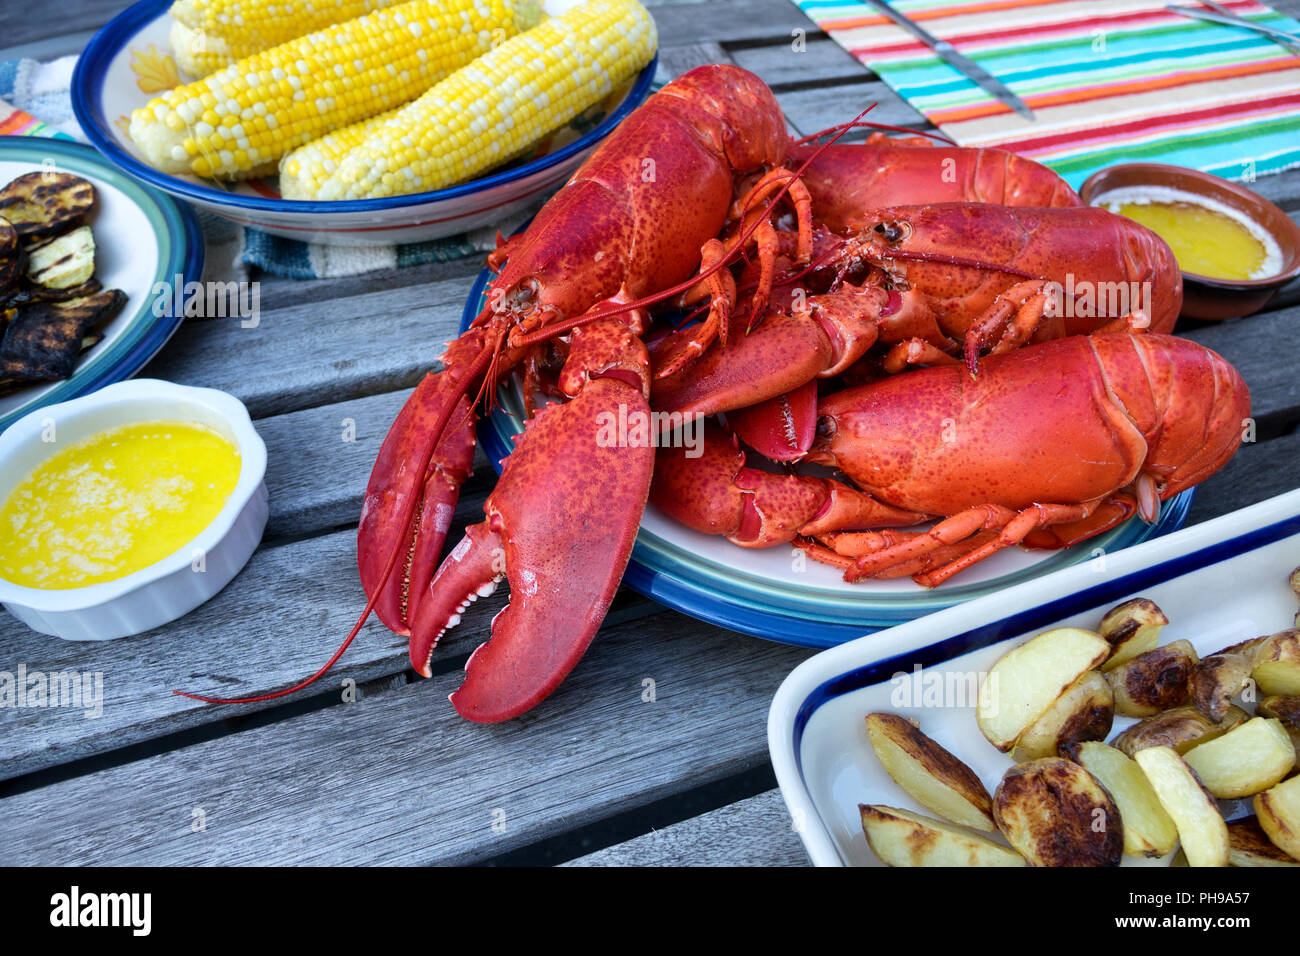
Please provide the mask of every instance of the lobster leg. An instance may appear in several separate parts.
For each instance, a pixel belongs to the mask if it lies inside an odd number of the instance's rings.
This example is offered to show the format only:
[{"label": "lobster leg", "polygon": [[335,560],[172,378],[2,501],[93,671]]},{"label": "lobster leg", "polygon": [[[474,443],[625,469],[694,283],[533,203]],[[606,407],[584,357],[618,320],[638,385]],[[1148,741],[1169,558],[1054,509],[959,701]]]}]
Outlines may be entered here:
[{"label": "lobster leg", "polygon": [[982,531],[998,530],[996,537],[975,543],[937,569],[915,575],[917,582],[929,587],[937,586],[955,574],[1004,549],[1020,543],[1034,530],[1055,524],[1084,520],[1094,511],[1098,501],[1079,505],[1035,504],[1018,512],[1001,506],[989,504],[970,508],[943,520],[927,531],[915,537],[861,557],[845,572],[845,580],[854,582],[879,575],[903,563],[912,561],[938,549],[958,544]]},{"label": "lobster leg", "polygon": [[845,528],[905,526],[925,521],[926,515],[892,507],[838,481],[814,476],[772,474],[745,466],[745,456],[734,437],[712,422],[706,424],[703,451],[695,458],[676,448],[660,448],[649,499],[670,517],[695,530],[709,534],[720,534],[741,547],[762,548],[790,542],[802,535],[818,535]]},{"label": "lobster leg", "polygon": [[484,508],[485,522],[472,526],[442,564],[419,604],[409,643],[412,666],[426,676],[437,641],[479,595],[490,593],[502,577],[509,579],[511,602],[494,620],[491,639],[475,651],[466,664],[466,680],[450,699],[462,717],[479,722],[498,722],[524,713],[551,693],[579,660],[598,630],[630,556],[650,484],[654,458],[653,443],[624,441],[611,431],[611,422],[649,420],[648,361],[641,343],[623,324],[610,320],[577,330],[560,381],[566,392],[577,391],[571,402],[545,406],[529,421]]},{"label": "lobster leg", "polygon": [[[862,357],[878,339],[882,318],[898,300],[880,288],[870,286],[860,289],[849,287],[835,293],[807,298],[807,308],[790,315],[770,311],[762,323],[747,334],[737,334],[725,348],[713,347],[687,371],[656,379],[653,398],[656,410],[705,415],[749,407],[792,391],[815,378],[836,375]],[[670,340],[664,348],[669,352],[674,346]]]}]

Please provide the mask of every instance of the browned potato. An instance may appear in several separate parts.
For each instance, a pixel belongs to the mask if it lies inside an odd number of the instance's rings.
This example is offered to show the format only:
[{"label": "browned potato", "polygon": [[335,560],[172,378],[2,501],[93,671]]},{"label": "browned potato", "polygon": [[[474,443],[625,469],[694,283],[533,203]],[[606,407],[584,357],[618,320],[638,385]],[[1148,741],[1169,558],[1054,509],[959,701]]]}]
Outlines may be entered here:
[{"label": "browned potato", "polygon": [[1089,671],[1059,697],[1042,716],[1021,734],[1012,751],[1013,759],[1019,762],[1050,756],[1064,756],[1063,748],[1070,744],[1082,741],[1103,740],[1112,726],[1114,714],[1114,698],[1110,685],[1102,674],[1096,671]]},{"label": "browned potato", "polygon": [[1110,646],[1099,634],[1079,628],[1058,628],[1042,633],[1011,649],[993,665],[980,690],[976,716],[979,729],[993,745],[1004,752],[1010,750],[1022,732],[1037,720],[1061,694],[1087,672],[1102,662],[1110,654]]},{"label": "browned potato", "polygon": [[1098,629],[1100,634],[1112,645],[1111,654],[1101,667],[1102,671],[1108,671],[1140,654],[1153,649],[1158,645],[1161,629],[1169,623],[1167,617],[1156,604],[1145,598],[1135,598],[1113,608],[1105,614]]},{"label": "browned potato", "polygon": [[1120,813],[1111,795],[1082,767],[1066,759],[1049,757],[1018,765],[1008,771],[997,788],[994,797],[994,814],[1000,828],[1012,846],[1036,866],[1118,866],[1122,855],[1124,842]]},{"label": "browned potato", "polygon": [[1140,721],[1117,736],[1110,744],[1130,756],[1147,747],[1170,746],[1181,754],[1200,743],[1217,737],[1248,719],[1248,713],[1232,705],[1221,723],[1215,724],[1194,707],[1185,706],[1168,710]]},{"label": "browned potato", "polygon": [[1295,751],[1290,739],[1280,721],[1257,716],[1214,740],[1199,744],[1184,755],[1184,759],[1211,793],[1220,800],[1249,796],[1267,789],[1282,779],[1295,765]]},{"label": "browned potato", "polygon": [[981,781],[967,765],[917,728],[911,721],[895,714],[877,713],[866,717],[868,738],[881,764],[899,786],[924,807],[955,823],[987,831],[996,831],[990,796]]},{"label": "browned potato", "polygon": [[1300,631],[1289,629],[1269,636],[1254,649],[1251,676],[1262,695],[1300,695]]},{"label": "browned potato", "polygon": [[1201,660],[1192,679],[1190,690],[1191,701],[1197,709],[1215,723],[1221,722],[1226,715],[1231,704],[1231,699],[1243,690],[1250,678],[1253,665],[1253,652],[1266,638],[1254,638],[1226,648]]},{"label": "browned potato", "polygon": [[1133,757],[1145,774],[1162,805],[1175,824],[1189,866],[1227,866],[1229,853],[1227,828],[1214,799],[1204,788],[1194,772],[1172,747],[1148,747],[1137,752]]},{"label": "browned potato", "polygon": [[1273,844],[1293,858],[1300,861],[1300,775],[1289,779],[1254,797],[1254,806],[1259,823]]},{"label": "browned potato", "polygon": [[1114,693],[1115,712],[1124,716],[1148,717],[1187,702],[1189,684],[1199,660],[1192,645],[1183,639],[1138,655],[1106,674]]},{"label": "browned potato", "polygon": [[1273,695],[1260,700],[1257,706],[1258,715],[1280,720],[1287,732],[1295,748],[1297,763],[1300,764],[1300,695]]},{"label": "browned potato", "polygon": [[1242,867],[1279,866],[1300,866],[1300,862],[1294,859],[1274,845],[1260,825],[1256,817],[1248,817],[1228,823],[1230,865]]},{"label": "browned potato", "polygon": [[893,807],[859,805],[864,833],[871,849],[881,861],[890,866],[915,867],[940,866],[1023,866],[1026,861],[1013,851],[974,834],[940,821]]},{"label": "browned potato", "polygon": [[1114,800],[1120,812],[1123,829],[1124,853],[1130,855],[1161,856],[1171,851],[1177,843],[1178,835],[1174,823],[1162,806],[1144,773],[1133,759],[1113,747],[1097,742],[1083,742],[1070,746],[1068,756],[1083,767],[1104,787]]}]

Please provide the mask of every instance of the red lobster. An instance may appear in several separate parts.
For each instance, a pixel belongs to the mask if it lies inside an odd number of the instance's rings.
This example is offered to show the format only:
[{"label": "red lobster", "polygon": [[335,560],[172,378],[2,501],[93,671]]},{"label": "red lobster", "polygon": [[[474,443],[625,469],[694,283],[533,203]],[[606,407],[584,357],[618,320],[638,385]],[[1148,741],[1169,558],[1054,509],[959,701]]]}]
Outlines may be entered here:
[{"label": "red lobster", "polygon": [[[768,315],[745,335],[733,335],[725,348],[713,347],[685,371],[657,379],[652,397],[656,411],[707,414],[748,409],[732,421],[750,445],[776,461],[801,456],[815,422],[816,390],[812,382],[844,373],[879,342],[892,347],[883,359],[884,371],[898,372],[914,364],[957,364],[964,347],[966,364],[974,370],[980,352],[1006,353],[1028,342],[1094,332],[1140,314],[1153,332],[1171,332],[1182,304],[1181,272],[1166,242],[1145,227],[1101,209],[1089,207],[1026,208],[968,203],[889,208],[862,218],[862,232],[846,242],[832,261],[839,272],[868,269],[864,284],[837,283],[834,291],[806,296],[801,307],[791,306],[791,285],[776,287]],[[910,147],[913,153],[928,155],[939,148]],[[1069,293],[1085,290],[1091,297],[1078,302]]]},{"label": "red lobster", "polygon": [[[788,141],[783,116],[769,89],[752,74],[734,67],[714,66],[691,70],[654,95],[610,136],[518,238],[500,248],[491,261],[504,267],[488,289],[489,307],[444,356],[444,371],[427,377],[397,418],[381,450],[368,486],[358,536],[358,557],[363,583],[385,625],[410,637],[410,662],[427,677],[432,648],[470,602],[508,577],[512,601],[493,623],[491,639],[471,655],[464,683],[451,697],[458,712],[471,720],[493,722],[515,717],[545,698],[578,662],[601,623],[627,563],[648,492],[654,455],[651,447],[602,447],[595,438],[601,413],[648,414],[649,361],[639,337],[649,320],[636,304],[691,279],[700,267],[702,251],[726,225],[737,177],[755,170],[783,172]],[[530,360],[530,348],[512,347],[521,334],[544,332],[563,321],[605,312],[609,316],[573,326],[559,383],[569,402],[544,408],[529,422],[485,506],[486,521],[473,526],[434,573],[460,485],[471,465],[475,417],[467,397],[475,389],[489,390],[513,365]]]},{"label": "red lobster", "polygon": [[[500,272],[488,287],[488,307],[442,356],[443,370],[422,380],[383,442],[367,488],[358,533],[358,565],[369,601],[359,621],[332,659],[317,674],[290,688],[245,701],[281,696],[314,682],[344,653],[372,609],[393,631],[410,637],[411,664],[427,677],[433,646],[472,601],[509,579],[512,600],[493,622],[491,639],[472,654],[452,703],[464,717],[485,722],[508,720],[540,702],[564,679],[593,639],[626,566],[651,484],[653,447],[610,447],[599,441],[601,417],[621,410],[629,417],[649,413],[651,365],[641,337],[649,325],[648,306],[673,295],[688,304],[707,299],[708,329],[725,341],[738,291],[729,261],[752,244],[760,277],[749,301],[763,303],[776,279],[775,262],[812,269],[812,198],[790,167],[784,118],[770,90],[756,76],[735,67],[709,65],[680,76],[628,117],[539,213],[525,233],[500,246],[488,263]],[[543,387],[569,400],[543,408],[529,421],[484,507],[485,517],[438,563],[462,484],[471,469],[479,403],[515,368],[523,369],[526,399]],[[884,505],[842,483],[826,483],[824,505],[832,525],[870,527],[915,523],[917,513]],[[1002,198],[1046,192],[1068,201],[1039,166],[993,158],[1003,164]],[[889,269],[869,241],[852,241],[835,267]],[[698,333],[679,352],[680,367],[687,367],[712,339]],[[986,174],[965,180],[971,190],[993,189]],[[1016,176],[1034,177],[1041,185],[1020,191]],[[919,149],[910,149],[906,161],[929,162]],[[775,208],[782,202],[793,211],[793,221]],[[899,194],[893,202],[922,198]]]},{"label": "red lobster", "polygon": [[[919,584],[935,586],[999,550],[1023,542],[1034,547],[1064,547],[1096,535],[1136,513],[1154,522],[1162,501],[1202,481],[1225,464],[1238,448],[1250,406],[1249,391],[1237,371],[1216,353],[1189,341],[1168,335],[1104,333],[1049,341],[986,360],[975,378],[956,365],[916,370],[830,395],[819,403],[817,436],[805,460],[838,468],[880,506],[942,519],[927,531],[899,533],[828,520],[823,478],[769,474],[744,467],[744,456],[719,428],[710,433],[707,453],[693,460],[676,448],[660,449],[650,500],[672,517],[697,530],[725,535],[740,546],[764,546],[797,540],[812,555],[844,568],[847,581],[912,574]],[[833,532],[858,529],[868,533],[838,535]]]}]

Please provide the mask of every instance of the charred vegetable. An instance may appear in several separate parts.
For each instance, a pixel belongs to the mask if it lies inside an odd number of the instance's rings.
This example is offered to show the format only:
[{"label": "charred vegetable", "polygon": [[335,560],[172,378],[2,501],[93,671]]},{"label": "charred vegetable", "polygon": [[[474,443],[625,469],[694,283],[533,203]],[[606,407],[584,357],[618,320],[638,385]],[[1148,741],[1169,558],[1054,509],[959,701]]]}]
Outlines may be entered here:
[{"label": "charred vegetable", "polygon": [[91,183],[79,177],[66,173],[43,171],[23,175],[9,183],[0,193],[0,215],[10,222],[20,237],[26,239],[54,235],[84,223],[96,206],[96,195]]},{"label": "charred vegetable", "polygon": [[8,383],[63,379],[70,376],[88,333],[112,317],[124,303],[127,297],[119,290],[107,290],[93,295],[60,303],[39,302],[21,310],[6,326],[0,345],[0,377]]}]

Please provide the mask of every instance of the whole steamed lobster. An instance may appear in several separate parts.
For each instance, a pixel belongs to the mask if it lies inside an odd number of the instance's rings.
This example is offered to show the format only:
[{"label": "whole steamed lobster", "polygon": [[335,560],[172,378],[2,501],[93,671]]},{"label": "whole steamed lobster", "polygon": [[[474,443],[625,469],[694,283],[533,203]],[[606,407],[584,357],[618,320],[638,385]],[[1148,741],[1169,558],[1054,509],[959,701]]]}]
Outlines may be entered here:
[{"label": "whole steamed lobster", "polygon": [[[872,138],[860,145],[792,145],[773,92],[747,70],[715,64],[689,71],[654,94],[609,136],[523,232],[492,253],[488,305],[411,395],[383,442],[366,491],[358,533],[358,564],[369,602],[356,626],[324,669],[294,687],[239,702],[283,695],[307,685],[333,666],[372,611],[394,632],[409,636],[411,664],[426,677],[435,644],[476,599],[508,579],[511,601],[493,622],[491,638],[471,655],[452,704],[467,719],[492,723],[520,715],[550,695],[581,657],[600,627],[626,567],[648,497],[683,522],[751,547],[793,542],[855,578],[912,573],[929,585],[1014,542],[1063,547],[1137,512],[1150,520],[1159,500],[1206,477],[1232,456],[1249,400],[1239,375],[1209,350],[1168,336],[1181,304],[1180,274],[1166,245],[1142,226],[1081,204],[1071,189],[1046,168],[998,150],[959,149]],[[538,392],[560,398],[533,413],[484,506],[484,516],[438,564],[462,483],[471,471],[478,411],[506,377],[518,373],[529,410]],[[599,438],[608,415],[647,416],[652,409],[723,414],[750,447],[775,460],[833,463],[853,482],[748,468],[735,437],[711,422],[704,456],[694,461],[644,442],[614,445]],[[1148,289],[1147,299],[1072,311],[1059,292],[1078,276]],[[696,325],[666,333],[654,326],[650,308],[664,301],[706,315]],[[939,452],[936,420],[955,419],[961,439]],[[866,383],[823,398],[818,381]],[[929,531],[890,530],[939,518]]]}]

